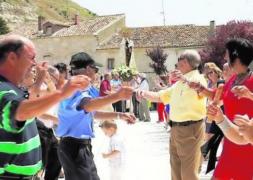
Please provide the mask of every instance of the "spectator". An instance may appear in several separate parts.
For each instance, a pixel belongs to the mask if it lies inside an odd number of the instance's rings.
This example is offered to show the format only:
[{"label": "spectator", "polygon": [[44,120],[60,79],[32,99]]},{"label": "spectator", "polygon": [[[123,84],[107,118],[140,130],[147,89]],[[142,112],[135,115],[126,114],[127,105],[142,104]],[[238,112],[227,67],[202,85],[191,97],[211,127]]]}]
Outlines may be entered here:
[{"label": "spectator", "polygon": [[[143,98],[139,100],[139,119],[140,121],[149,122],[151,121],[150,113],[148,105],[148,100]],[[146,78],[146,74],[144,73],[139,73],[139,75],[138,75],[140,80],[139,85],[139,86],[138,90],[143,91],[147,91],[149,90],[149,86],[148,82]]]},{"label": "spectator", "polygon": [[[122,85],[121,80],[119,78],[119,74],[117,72],[113,72],[112,75],[112,80],[110,81],[113,93],[114,92],[115,92],[119,90]],[[113,107],[115,112],[123,112],[123,105],[122,107],[123,102],[121,101],[117,101],[119,102],[113,103]]]}]

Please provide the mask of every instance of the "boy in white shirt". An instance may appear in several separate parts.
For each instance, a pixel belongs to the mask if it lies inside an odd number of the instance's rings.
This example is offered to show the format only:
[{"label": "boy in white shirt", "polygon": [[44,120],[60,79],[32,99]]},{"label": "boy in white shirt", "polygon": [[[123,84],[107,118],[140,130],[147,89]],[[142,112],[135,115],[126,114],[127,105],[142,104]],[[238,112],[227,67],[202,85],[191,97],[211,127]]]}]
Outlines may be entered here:
[{"label": "boy in white shirt", "polygon": [[109,153],[103,153],[103,157],[109,159],[110,170],[111,178],[110,180],[122,180],[122,176],[124,171],[125,161],[125,149],[124,138],[117,133],[117,125],[115,122],[111,121],[104,121],[100,126],[107,137],[108,136],[110,139]]}]

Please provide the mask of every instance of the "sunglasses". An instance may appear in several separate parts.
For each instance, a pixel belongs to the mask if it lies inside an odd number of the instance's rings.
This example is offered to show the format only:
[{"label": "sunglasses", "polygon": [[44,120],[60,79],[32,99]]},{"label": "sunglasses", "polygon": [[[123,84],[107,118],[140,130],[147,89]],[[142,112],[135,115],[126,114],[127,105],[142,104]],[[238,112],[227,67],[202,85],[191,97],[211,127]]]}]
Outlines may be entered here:
[{"label": "sunglasses", "polygon": [[211,71],[207,73],[207,75],[214,74],[214,71]]},{"label": "sunglasses", "polygon": [[179,57],[178,60],[178,62],[186,58],[182,57]]},{"label": "sunglasses", "polygon": [[96,66],[92,65],[89,65],[89,67],[93,69],[95,72],[96,73],[100,72],[99,71],[99,70]]}]

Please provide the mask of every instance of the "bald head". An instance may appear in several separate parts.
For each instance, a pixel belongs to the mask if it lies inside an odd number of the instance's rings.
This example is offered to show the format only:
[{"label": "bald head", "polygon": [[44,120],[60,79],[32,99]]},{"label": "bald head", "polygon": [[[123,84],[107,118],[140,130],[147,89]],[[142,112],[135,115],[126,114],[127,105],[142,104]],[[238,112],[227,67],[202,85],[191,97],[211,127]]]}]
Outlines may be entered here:
[{"label": "bald head", "polygon": [[5,36],[1,41],[0,39],[0,65],[5,61],[9,53],[13,52],[18,55],[19,55],[22,50],[23,50],[24,46],[28,46],[32,48],[35,48],[33,42],[26,38],[18,35],[7,35],[9,36]]},{"label": "bald head", "polygon": [[24,37],[17,35],[8,35],[10,36],[6,36],[1,40],[0,41],[0,75],[4,76],[7,79],[16,85],[18,85],[22,82],[26,75],[26,73],[30,73],[32,68],[36,63],[35,61],[36,53],[35,47],[33,43],[28,39]]}]

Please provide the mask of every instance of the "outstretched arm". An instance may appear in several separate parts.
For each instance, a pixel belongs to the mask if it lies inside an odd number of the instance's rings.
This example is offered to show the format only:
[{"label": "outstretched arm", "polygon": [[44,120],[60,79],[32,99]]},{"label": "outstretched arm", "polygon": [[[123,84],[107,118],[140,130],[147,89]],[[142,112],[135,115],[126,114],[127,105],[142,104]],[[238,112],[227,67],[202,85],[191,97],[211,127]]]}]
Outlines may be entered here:
[{"label": "outstretched arm", "polygon": [[130,124],[131,124],[135,123],[136,119],[136,117],[132,114],[128,113],[114,112],[105,112],[99,111],[95,113],[94,117],[95,119],[104,120],[118,120],[120,119],[125,121]]},{"label": "outstretched arm", "polygon": [[90,80],[87,76],[79,75],[78,76],[74,76],[67,82],[63,88],[52,93],[41,97],[30,100],[25,100],[21,102],[18,106],[15,116],[16,121],[25,121],[28,119],[34,118],[35,117],[41,115],[51,108],[54,105],[60,101],[70,96],[77,90],[86,88],[89,84]]}]

